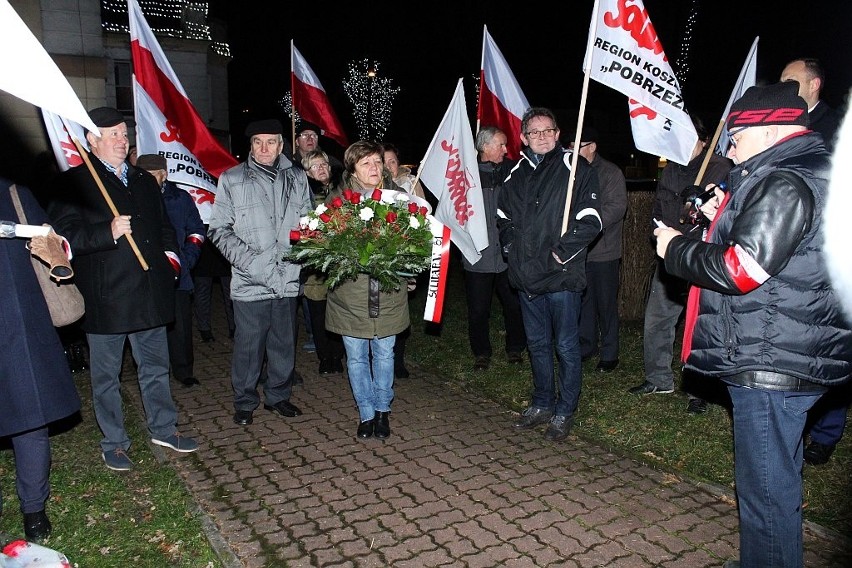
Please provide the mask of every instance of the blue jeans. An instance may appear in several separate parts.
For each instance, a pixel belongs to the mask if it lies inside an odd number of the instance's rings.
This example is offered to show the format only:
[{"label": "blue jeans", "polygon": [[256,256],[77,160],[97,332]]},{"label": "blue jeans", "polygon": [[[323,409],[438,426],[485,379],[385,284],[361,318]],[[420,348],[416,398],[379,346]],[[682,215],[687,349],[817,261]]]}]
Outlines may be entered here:
[{"label": "blue jeans", "polygon": [[[532,368],[534,388],[531,407],[551,409],[556,416],[571,416],[577,408],[581,389],[582,374],[578,327],[581,304],[581,292],[561,291],[529,297],[523,292],[519,293],[528,349]],[[558,362],[558,376],[554,378],[554,347]]]},{"label": "blue jeans", "polygon": [[820,397],[821,393],[802,393],[771,391],[728,386],[733,406],[735,469],[735,478],[740,520],[740,560],[742,568],[799,568],[803,567],[802,501],[803,431],[808,411]]},{"label": "blue jeans", "polygon": [[376,412],[388,412],[394,396],[393,386],[394,376],[394,347],[396,336],[392,335],[387,337],[367,339],[343,336],[343,341],[347,357],[347,368],[351,387],[359,412],[361,422],[374,419]]}]

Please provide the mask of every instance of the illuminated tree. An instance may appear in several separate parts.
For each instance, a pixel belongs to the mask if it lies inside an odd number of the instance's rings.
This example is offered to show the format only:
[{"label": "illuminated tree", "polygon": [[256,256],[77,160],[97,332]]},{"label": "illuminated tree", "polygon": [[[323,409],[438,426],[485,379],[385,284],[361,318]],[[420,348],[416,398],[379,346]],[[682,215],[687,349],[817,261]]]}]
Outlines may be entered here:
[{"label": "illuminated tree", "polygon": [[383,138],[390,123],[392,108],[396,95],[400,92],[400,88],[393,85],[393,79],[379,76],[379,63],[366,59],[350,62],[348,67],[349,73],[348,78],[343,79],[343,86],[353,108],[353,113],[360,138],[380,142]]},{"label": "illuminated tree", "polygon": [[690,65],[689,61],[695,25],[697,20],[699,9],[700,0],[692,0],[690,11],[685,25],[684,32],[680,47],[680,53],[675,65],[676,67],[675,73],[679,81],[681,88],[683,88],[688,73],[690,69]]}]

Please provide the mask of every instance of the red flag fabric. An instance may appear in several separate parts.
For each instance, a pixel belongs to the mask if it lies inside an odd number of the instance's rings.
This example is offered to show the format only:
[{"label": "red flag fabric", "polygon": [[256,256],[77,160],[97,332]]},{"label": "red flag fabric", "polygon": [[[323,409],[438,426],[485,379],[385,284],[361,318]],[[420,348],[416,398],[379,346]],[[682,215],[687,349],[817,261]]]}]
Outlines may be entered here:
[{"label": "red flag fabric", "polygon": [[319,80],[291,40],[291,84],[293,107],[303,119],[319,126],[322,130],[321,134],[333,140],[343,147],[347,147],[349,143],[339,120],[334,112],[326,92]]},{"label": "red flag fabric", "polygon": [[530,106],[504,57],[485,27],[484,26],[482,63],[481,68],[479,102],[477,112],[477,118],[480,125],[497,126],[507,135],[507,154],[510,159],[519,159],[521,148],[521,118]]},{"label": "red flag fabric", "polygon": [[[128,0],[128,9],[132,58],[136,83],[165,119],[164,128],[155,127],[158,131],[158,137],[140,140],[139,153],[157,153],[156,138],[166,142],[178,142],[185,150],[177,159],[166,157],[170,163],[169,179],[173,179],[173,174],[182,166],[185,171],[188,163],[194,170],[202,169],[216,178],[224,171],[238,164],[237,160],[226,150],[210,132],[204,121],[193,106],[145,19],[137,0]],[[198,185],[187,179],[174,179],[183,183]],[[137,131],[142,123],[143,117],[137,117]]]}]

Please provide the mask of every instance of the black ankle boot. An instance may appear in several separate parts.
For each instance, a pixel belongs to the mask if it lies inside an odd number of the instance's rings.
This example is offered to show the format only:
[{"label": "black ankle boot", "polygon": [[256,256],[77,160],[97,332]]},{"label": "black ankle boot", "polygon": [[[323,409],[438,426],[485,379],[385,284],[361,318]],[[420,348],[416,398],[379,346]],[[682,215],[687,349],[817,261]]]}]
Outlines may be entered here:
[{"label": "black ankle boot", "polygon": [[374,436],[379,439],[388,438],[391,432],[389,424],[389,412],[381,412],[377,411],[374,420]]},{"label": "black ankle boot", "polygon": [[363,439],[371,437],[374,433],[374,425],[375,421],[372,419],[366,421],[360,422],[357,431],[357,437]]},{"label": "black ankle boot", "polygon": [[23,520],[25,535],[28,541],[37,541],[45,538],[49,536],[52,530],[51,524],[44,510],[33,513],[23,513]]}]

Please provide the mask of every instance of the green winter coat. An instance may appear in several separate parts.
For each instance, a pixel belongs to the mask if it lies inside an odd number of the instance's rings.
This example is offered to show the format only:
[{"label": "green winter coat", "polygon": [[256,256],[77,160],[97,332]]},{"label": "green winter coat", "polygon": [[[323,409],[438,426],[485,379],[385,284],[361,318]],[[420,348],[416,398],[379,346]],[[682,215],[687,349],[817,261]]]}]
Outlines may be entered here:
[{"label": "green winter coat", "polygon": [[349,280],[328,291],[326,313],[326,330],[345,336],[367,339],[388,337],[404,331],[410,324],[406,283],[401,281],[400,289],[391,293],[379,292],[379,317],[370,319],[368,309],[368,287],[369,277],[363,273],[355,280]]}]

